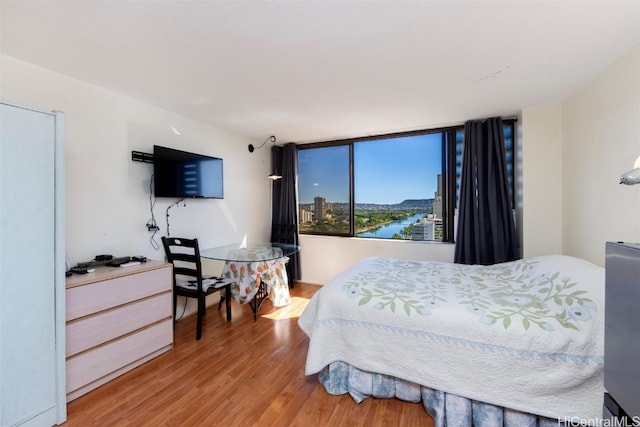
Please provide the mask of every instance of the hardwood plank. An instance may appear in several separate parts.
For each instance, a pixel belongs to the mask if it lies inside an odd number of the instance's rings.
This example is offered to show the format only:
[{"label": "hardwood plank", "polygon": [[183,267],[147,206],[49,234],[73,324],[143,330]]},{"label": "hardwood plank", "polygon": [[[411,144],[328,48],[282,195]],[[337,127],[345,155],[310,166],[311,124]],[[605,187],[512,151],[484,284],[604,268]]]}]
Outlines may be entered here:
[{"label": "hardwood plank", "polygon": [[433,422],[422,406],[394,399],[369,399],[357,405],[349,395],[333,396],[327,394],[315,376],[304,376],[304,367],[309,340],[297,325],[297,317],[304,307],[305,301],[317,291],[318,286],[298,282],[291,292],[293,303],[289,307],[275,309],[268,300],[262,307],[256,323],[248,306],[232,303],[233,320],[227,324],[223,310],[217,311],[217,304],[209,308],[201,341],[195,341],[195,316],[189,316],[176,323],[174,349],[69,403],[67,426],[207,426],[220,425],[243,426],[314,426],[318,425],[353,426],[433,426]]}]

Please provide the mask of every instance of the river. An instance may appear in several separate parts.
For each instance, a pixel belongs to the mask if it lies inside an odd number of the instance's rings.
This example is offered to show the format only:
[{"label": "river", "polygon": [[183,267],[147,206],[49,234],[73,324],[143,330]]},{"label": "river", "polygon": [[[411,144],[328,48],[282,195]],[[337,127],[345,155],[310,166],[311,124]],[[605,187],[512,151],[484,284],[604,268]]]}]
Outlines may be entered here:
[{"label": "river", "polygon": [[406,219],[392,222],[382,226],[376,230],[369,231],[357,234],[355,235],[358,237],[383,238],[391,238],[395,234],[399,234],[401,230],[420,219],[426,215],[426,213],[421,213],[409,217]]}]

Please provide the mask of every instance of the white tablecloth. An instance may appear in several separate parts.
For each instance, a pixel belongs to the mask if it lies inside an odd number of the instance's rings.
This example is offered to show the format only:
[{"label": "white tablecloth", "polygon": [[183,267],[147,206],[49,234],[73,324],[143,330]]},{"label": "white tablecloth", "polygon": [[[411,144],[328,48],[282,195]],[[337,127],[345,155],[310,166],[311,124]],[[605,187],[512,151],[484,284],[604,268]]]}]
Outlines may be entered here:
[{"label": "white tablecloth", "polygon": [[260,287],[261,283],[265,284],[269,299],[270,299],[275,307],[281,307],[290,304],[290,297],[285,263],[289,260],[286,256],[275,260],[254,262],[250,261],[226,261],[223,270],[223,277],[231,279],[235,282],[231,287],[233,299],[241,303],[248,303],[254,298]]}]

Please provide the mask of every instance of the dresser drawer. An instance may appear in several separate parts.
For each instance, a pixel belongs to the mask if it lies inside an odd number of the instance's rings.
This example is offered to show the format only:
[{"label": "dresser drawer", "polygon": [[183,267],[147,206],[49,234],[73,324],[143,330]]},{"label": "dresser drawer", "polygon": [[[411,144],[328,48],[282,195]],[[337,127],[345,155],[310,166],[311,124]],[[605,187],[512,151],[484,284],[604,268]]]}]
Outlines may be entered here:
[{"label": "dresser drawer", "polygon": [[124,305],[112,310],[105,311],[67,323],[66,330],[66,356],[69,357],[93,347],[117,338],[156,322],[171,317],[172,295],[169,291],[133,303]]},{"label": "dresser drawer", "polygon": [[143,272],[66,289],[66,320],[68,321],[153,295],[171,290],[172,282],[172,271],[170,266]]},{"label": "dresser drawer", "polygon": [[79,388],[106,376],[128,365],[133,363],[155,351],[173,343],[173,324],[170,318],[140,331],[73,357],[67,359],[67,394],[71,393]]}]

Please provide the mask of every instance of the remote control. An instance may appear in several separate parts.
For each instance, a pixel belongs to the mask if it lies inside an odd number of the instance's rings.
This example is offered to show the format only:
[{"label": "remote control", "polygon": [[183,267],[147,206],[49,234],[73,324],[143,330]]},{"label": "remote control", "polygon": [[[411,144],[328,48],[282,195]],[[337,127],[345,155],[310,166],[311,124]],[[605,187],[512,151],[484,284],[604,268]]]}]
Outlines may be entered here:
[{"label": "remote control", "polygon": [[131,262],[127,262],[120,265],[120,267],[128,267],[138,265],[141,263],[138,261],[129,261]]}]

